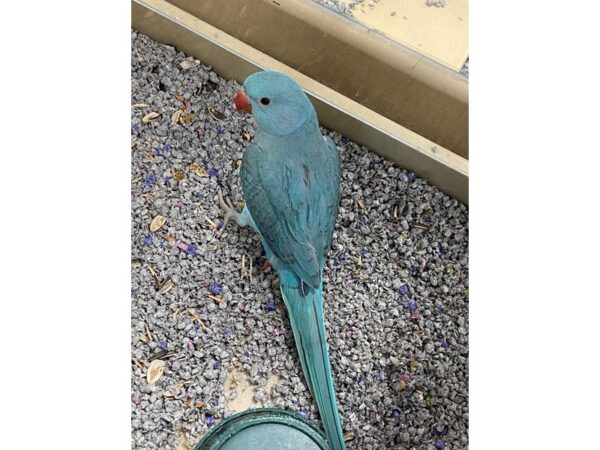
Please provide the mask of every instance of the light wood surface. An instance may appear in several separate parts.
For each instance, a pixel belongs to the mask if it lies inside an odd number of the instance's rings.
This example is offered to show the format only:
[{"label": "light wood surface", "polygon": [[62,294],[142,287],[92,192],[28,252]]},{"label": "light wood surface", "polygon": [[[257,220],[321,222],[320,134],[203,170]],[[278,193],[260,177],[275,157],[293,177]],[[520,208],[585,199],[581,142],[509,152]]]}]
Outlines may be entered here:
[{"label": "light wood surface", "polygon": [[[468,0],[447,0],[446,5],[442,7],[428,6],[426,0],[381,0],[369,7],[368,0],[353,9],[354,16],[356,20],[368,27],[378,31],[390,38],[446,66],[458,71],[462,68],[468,56]],[[344,4],[351,0],[342,0]]]}]

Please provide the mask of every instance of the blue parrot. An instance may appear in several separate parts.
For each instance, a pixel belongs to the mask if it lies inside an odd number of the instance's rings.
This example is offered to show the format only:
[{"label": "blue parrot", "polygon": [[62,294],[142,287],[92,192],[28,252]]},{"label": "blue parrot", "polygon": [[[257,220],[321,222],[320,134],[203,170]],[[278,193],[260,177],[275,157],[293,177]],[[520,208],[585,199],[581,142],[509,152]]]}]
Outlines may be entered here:
[{"label": "blue parrot", "polygon": [[298,84],[288,76],[278,72],[266,71],[253,74],[246,79],[242,88],[236,95],[234,100],[237,110],[252,113],[257,123],[257,129],[253,141],[245,151],[241,169],[241,182],[246,204],[240,215],[219,191],[219,202],[226,212],[221,234],[229,221],[234,220],[241,226],[250,226],[258,232],[270,264],[279,276],[281,293],[288,312],[301,365],[310,391],[316,401],[330,446],[335,450],[344,450],[345,446],[337,408],[326,340],[323,310],[323,285],[322,274],[326,256],[330,248],[338,210],[340,190],[340,163],[336,146],[330,138],[321,135],[315,110]]}]

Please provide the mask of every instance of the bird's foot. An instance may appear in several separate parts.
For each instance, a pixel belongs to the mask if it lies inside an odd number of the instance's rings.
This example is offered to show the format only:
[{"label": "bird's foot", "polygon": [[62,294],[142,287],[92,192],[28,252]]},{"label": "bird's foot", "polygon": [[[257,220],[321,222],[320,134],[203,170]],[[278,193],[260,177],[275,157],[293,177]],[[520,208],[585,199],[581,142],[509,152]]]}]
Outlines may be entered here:
[{"label": "bird's foot", "polygon": [[220,207],[224,210],[224,220],[221,229],[217,232],[216,237],[220,238],[224,232],[229,222],[233,220],[233,221],[237,222],[240,216],[240,214],[234,207],[228,197],[224,199],[221,188],[219,188],[219,194],[218,192],[219,199],[219,203]]}]

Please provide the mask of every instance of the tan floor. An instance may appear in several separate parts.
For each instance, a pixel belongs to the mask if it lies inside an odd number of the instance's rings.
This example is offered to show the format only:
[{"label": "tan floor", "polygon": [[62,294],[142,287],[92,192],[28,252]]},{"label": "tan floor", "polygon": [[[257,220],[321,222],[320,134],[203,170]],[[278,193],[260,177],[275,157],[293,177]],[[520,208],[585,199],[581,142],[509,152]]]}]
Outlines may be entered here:
[{"label": "tan floor", "polygon": [[[365,0],[353,10],[355,18],[367,27],[377,30],[394,40],[433,59],[446,66],[458,71],[462,68],[468,56],[468,0],[447,0],[445,7],[428,6],[426,0],[381,0],[374,4],[373,8],[369,8],[369,0]],[[342,0],[343,3],[349,3],[349,0]]]}]

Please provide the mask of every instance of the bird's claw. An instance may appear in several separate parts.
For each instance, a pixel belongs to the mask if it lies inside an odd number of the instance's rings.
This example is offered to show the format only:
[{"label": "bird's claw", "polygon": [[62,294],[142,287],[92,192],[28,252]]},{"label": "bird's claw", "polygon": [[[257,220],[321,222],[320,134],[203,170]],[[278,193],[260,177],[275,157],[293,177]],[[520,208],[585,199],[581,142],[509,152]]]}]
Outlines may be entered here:
[{"label": "bird's claw", "polygon": [[220,187],[218,194],[219,200],[219,205],[225,211],[223,224],[220,230],[216,233],[216,237],[220,238],[224,232],[228,223],[232,220],[237,221],[239,217],[239,214],[233,205],[229,198],[224,198],[222,193],[222,189]]}]

